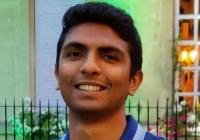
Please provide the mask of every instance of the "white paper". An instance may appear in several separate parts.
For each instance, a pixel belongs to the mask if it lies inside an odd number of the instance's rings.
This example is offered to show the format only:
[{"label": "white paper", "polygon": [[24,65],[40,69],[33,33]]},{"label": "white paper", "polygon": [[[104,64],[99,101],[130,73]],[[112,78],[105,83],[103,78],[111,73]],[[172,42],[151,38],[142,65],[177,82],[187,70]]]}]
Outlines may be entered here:
[{"label": "white paper", "polygon": [[36,104],[38,105],[40,99],[42,104],[43,105],[47,105],[49,99],[50,105],[55,106],[58,100],[59,104],[60,105],[65,105],[60,94],[60,92],[55,90],[56,86],[56,81],[54,75],[54,68],[56,60],[56,48],[57,42],[61,32],[62,26],[61,22],[65,11],[70,7],[78,3],[83,3],[84,0],[35,0],[35,41],[36,57],[35,55],[36,61],[35,69],[36,73]]}]

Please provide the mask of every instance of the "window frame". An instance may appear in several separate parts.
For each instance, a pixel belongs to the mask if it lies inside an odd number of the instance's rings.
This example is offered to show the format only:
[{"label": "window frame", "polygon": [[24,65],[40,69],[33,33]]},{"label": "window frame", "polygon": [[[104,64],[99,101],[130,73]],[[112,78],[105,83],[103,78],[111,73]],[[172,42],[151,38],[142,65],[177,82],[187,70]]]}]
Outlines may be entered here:
[{"label": "window frame", "polygon": [[[174,39],[177,40],[177,44],[178,46],[185,45],[193,45],[195,50],[198,52],[199,52],[200,48],[200,40],[198,34],[198,28],[200,28],[198,24],[199,24],[200,20],[199,0],[194,0],[194,10],[192,14],[180,14],[180,0],[175,0],[174,3],[175,7],[175,11],[174,30]],[[199,102],[200,91],[198,91],[198,86],[200,81],[199,78],[200,71],[199,60],[199,53],[197,53],[197,57],[196,58],[193,66],[184,66],[183,65],[182,70],[189,70],[194,72],[193,91],[194,92],[181,92],[176,90],[175,96],[175,100],[179,102],[179,97],[184,97],[188,96],[193,97],[193,109]],[[180,20],[185,20],[183,19],[192,20],[194,21],[193,24],[194,27],[193,38],[192,40],[182,40],[178,39],[179,37],[179,24]],[[179,87],[179,71],[178,67],[175,73],[175,89],[178,89]]]}]

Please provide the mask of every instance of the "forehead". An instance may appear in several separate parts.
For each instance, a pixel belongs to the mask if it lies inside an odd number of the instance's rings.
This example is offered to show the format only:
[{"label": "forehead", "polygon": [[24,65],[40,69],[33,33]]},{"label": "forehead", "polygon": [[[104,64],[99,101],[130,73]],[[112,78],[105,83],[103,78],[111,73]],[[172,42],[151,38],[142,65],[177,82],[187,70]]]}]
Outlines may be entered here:
[{"label": "forehead", "polygon": [[63,44],[63,46],[66,46],[68,43],[73,42],[78,42],[83,44],[87,46],[99,47],[100,46],[109,46],[118,47],[118,49],[126,50],[128,53],[129,45],[126,41],[122,40],[119,36],[112,28],[107,25],[94,23],[85,23],[77,26],[73,27],[67,35]]}]

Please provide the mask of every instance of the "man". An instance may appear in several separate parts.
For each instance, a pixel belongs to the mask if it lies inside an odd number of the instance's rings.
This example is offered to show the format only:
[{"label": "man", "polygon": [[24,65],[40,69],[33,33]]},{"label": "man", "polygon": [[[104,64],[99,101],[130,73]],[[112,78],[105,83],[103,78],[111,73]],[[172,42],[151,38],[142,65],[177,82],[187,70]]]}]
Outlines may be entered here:
[{"label": "man", "polygon": [[63,98],[69,108],[69,128],[65,136],[63,136],[62,140],[140,140],[156,140],[161,139],[147,132],[135,121],[133,117],[125,115],[125,101],[128,95],[133,95],[141,83],[143,78],[143,74],[141,70],[142,66],[142,55],[141,40],[130,16],[122,10],[105,3],[92,3],[80,4],[72,7],[66,12],[63,18],[63,29],[57,45],[57,54],[55,71],[58,87],[61,92]]}]

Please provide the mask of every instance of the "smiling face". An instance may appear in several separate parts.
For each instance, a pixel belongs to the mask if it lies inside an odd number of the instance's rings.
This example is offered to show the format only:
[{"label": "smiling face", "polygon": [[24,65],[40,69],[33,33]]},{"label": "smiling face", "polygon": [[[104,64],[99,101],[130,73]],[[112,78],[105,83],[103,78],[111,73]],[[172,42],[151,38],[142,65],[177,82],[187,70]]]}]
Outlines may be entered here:
[{"label": "smiling face", "polygon": [[59,66],[55,68],[55,73],[57,80],[59,88],[61,92],[63,98],[68,105],[70,109],[76,112],[101,112],[106,113],[114,111],[124,111],[124,104],[129,92],[134,92],[140,84],[142,80],[142,72],[136,72],[135,76],[130,79],[130,69],[131,65],[129,53],[129,47],[128,43],[122,40],[109,26],[100,24],[90,23],[84,23],[73,28],[66,38],[62,47],[60,56],[59,61]]}]

